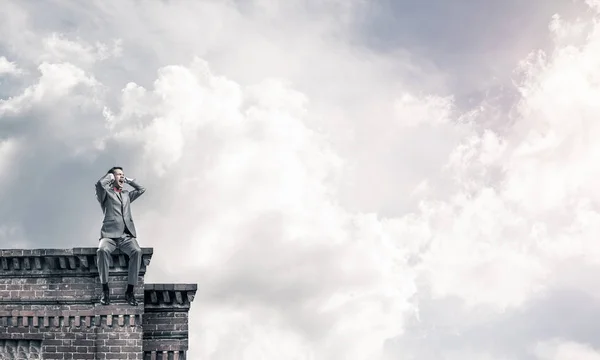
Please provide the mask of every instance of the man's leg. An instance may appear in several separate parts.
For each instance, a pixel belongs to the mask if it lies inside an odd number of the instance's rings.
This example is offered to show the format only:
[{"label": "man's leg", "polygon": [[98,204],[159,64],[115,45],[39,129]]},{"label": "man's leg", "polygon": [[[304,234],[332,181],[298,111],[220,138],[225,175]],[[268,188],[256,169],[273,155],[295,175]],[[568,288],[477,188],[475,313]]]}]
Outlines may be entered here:
[{"label": "man's leg", "polygon": [[116,247],[115,241],[109,238],[103,238],[99,241],[99,245],[97,251],[97,265],[99,273],[100,281],[103,287],[103,294],[101,298],[101,303],[104,305],[108,305],[110,302],[109,297],[108,280],[109,274],[110,258]]},{"label": "man's leg", "polygon": [[128,285],[126,293],[126,299],[129,304],[135,306],[138,304],[133,295],[133,288],[138,282],[139,271],[141,266],[141,260],[142,251],[138,243],[136,238],[128,235],[123,238],[124,239],[120,242],[119,247],[121,251],[128,255],[129,259],[128,276]]}]

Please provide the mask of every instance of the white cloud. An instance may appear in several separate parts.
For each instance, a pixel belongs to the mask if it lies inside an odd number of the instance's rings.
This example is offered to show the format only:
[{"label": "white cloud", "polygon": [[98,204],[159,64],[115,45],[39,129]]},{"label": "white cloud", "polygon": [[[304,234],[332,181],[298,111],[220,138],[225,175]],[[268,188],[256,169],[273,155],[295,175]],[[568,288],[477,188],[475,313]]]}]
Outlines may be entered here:
[{"label": "white cloud", "polygon": [[541,342],[534,347],[533,352],[538,360],[569,360],[573,359],[584,360],[600,360],[600,352],[588,345],[569,341],[554,340],[554,341]]},{"label": "white cloud", "polygon": [[396,102],[396,110],[400,119],[400,123],[406,126],[415,126],[424,123],[430,124],[434,126],[448,123],[451,119],[453,107],[452,99],[429,96],[423,99],[418,99],[414,96],[410,94],[403,94]]},{"label": "white cloud", "polygon": [[[596,94],[600,90],[597,69],[590,61],[596,58],[598,36],[595,28],[583,47],[559,46],[553,54],[527,66],[525,80],[519,85],[522,95],[512,128],[502,136],[490,129],[467,137],[451,155],[448,169],[463,190],[455,194],[449,202],[425,202],[421,211],[423,226],[430,229],[420,240],[430,248],[423,256],[425,263],[423,267],[430,274],[434,293],[440,296],[457,295],[472,304],[485,303],[499,307],[520,305],[548,286],[556,261],[583,255],[592,263],[597,261],[585,234],[595,233],[592,220],[596,215],[597,192],[595,186],[598,170],[596,158],[598,147],[590,140],[598,136]],[[554,30],[560,32],[560,24],[554,23]]]},{"label": "white cloud", "polygon": [[6,57],[2,56],[0,58],[0,76],[13,75],[20,75],[22,72],[22,70],[18,68],[16,64],[14,62],[10,62]]},{"label": "white cloud", "polygon": [[[574,24],[557,19],[550,24],[557,51],[550,53],[535,52],[520,65],[517,86],[521,96],[509,112],[490,103],[463,110],[450,96],[423,91],[439,81],[440,75],[397,53],[379,53],[354,46],[355,27],[369,5],[364,2],[254,2],[243,5],[232,3],[154,3],[141,7],[131,1],[77,4],[53,9],[60,16],[82,15],[76,33],[49,23],[34,27],[41,15],[34,9],[16,9],[15,17],[5,24],[16,55],[0,61],[0,68],[28,69],[21,74],[24,88],[0,101],[3,141],[0,145],[0,170],[12,170],[24,176],[0,179],[9,189],[26,188],[30,209],[1,207],[6,235],[35,231],[23,222],[52,196],[43,185],[73,179],[73,189],[89,189],[90,197],[75,210],[84,228],[96,226],[99,215],[89,186],[116,161],[150,190],[133,208],[142,245],[156,248],[147,281],[196,282],[200,285],[192,313],[190,358],[231,359],[375,359],[382,358],[385,345],[413,337],[408,319],[423,314],[422,324],[443,323],[458,307],[464,315],[454,326],[465,333],[490,319],[520,311],[560,284],[555,276],[565,262],[583,259],[581,266],[595,266],[600,259],[595,243],[598,236],[597,139],[599,30],[592,24]],[[463,337],[454,345],[433,330],[424,335],[425,351],[413,346],[407,358],[514,358],[489,345],[462,346]],[[96,230],[56,230],[65,223],[47,221],[68,246],[81,246],[82,236],[96,236]],[[558,360],[564,345],[538,356]],[[453,306],[425,309],[425,302],[455,302]]]},{"label": "white cloud", "polygon": [[[114,132],[114,141],[126,143],[134,141],[145,150],[137,169],[153,169],[154,175],[165,177],[164,191],[172,191],[174,196],[161,199],[161,207],[186,210],[176,218],[162,216],[159,211],[143,212],[141,226],[156,236],[146,240],[159,248],[161,239],[169,237],[175,225],[193,241],[172,245],[178,250],[186,271],[207,274],[204,283],[208,302],[212,296],[219,296],[218,304],[213,305],[217,314],[222,314],[223,302],[265,312],[267,317],[284,318],[281,322],[300,334],[300,347],[317,346],[317,354],[360,359],[378,352],[383,339],[395,336],[401,329],[403,313],[411,308],[406,299],[414,292],[410,273],[405,274],[407,283],[390,286],[398,280],[395,262],[403,259],[389,256],[398,250],[375,217],[349,214],[331,202],[329,189],[339,175],[342,163],[321,135],[306,127],[303,119],[306,115],[306,97],[273,79],[245,88],[229,80],[211,74],[205,62],[197,59],[188,68],[180,66],[161,69],[152,92],[129,84],[122,96],[122,111],[112,111],[107,119]],[[273,325],[250,327],[252,342],[248,345],[240,345],[234,357],[250,356],[258,351],[283,355],[280,343],[269,338],[278,328]],[[234,348],[226,340],[231,335],[208,329],[200,342],[217,341],[216,349],[203,355],[219,358],[226,345],[228,355]],[[257,316],[247,312],[243,317],[232,317],[227,329],[250,326]],[[187,186],[171,189],[171,179],[196,179]],[[325,339],[316,339],[314,332],[322,332],[322,325],[332,329]],[[212,142],[208,153],[204,153],[202,142]],[[294,298],[277,305],[280,296]],[[348,337],[356,339],[353,345],[346,343]],[[306,313],[307,318],[300,318],[295,312]],[[323,320],[311,318],[317,312]],[[147,108],[138,105],[151,103]]]},{"label": "white cloud", "polygon": [[91,76],[87,75],[83,70],[69,63],[62,63],[58,64],[50,63],[43,63],[38,67],[41,75],[37,83],[25,89],[22,94],[8,99],[0,99],[0,115],[7,114],[13,114],[29,110],[33,105],[48,106],[56,106],[58,102],[69,96],[68,102],[76,101],[79,105],[92,104],[96,103],[95,92],[100,84]]},{"label": "white cloud", "polygon": [[42,40],[43,51],[39,60],[46,62],[54,62],[67,61],[76,62],[82,64],[92,64],[98,61],[102,61],[114,57],[119,57],[122,53],[122,42],[120,39],[114,40],[112,46],[99,42],[94,45],[90,45],[82,39],[76,39],[70,40],[64,36],[64,34],[54,33]]}]

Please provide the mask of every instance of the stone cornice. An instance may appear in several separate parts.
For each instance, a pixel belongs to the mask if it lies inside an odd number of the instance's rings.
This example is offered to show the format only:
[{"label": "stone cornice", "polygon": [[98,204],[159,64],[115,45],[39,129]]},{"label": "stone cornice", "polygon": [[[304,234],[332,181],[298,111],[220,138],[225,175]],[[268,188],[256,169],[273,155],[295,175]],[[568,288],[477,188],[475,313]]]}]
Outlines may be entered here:
[{"label": "stone cornice", "polygon": [[185,359],[186,353],[186,351],[182,350],[166,350],[162,351],[145,351],[144,354],[144,359],[154,360],[161,359]]},{"label": "stone cornice", "polygon": [[[23,278],[29,277],[82,276],[97,276],[98,272],[97,265],[97,248],[88,247],[84,248],[62,249],[0,249],[0,278],[18,277]],[[110,270],[111,275],[127,274],[128,256],[117,249],[112,255],[112,264]],[[142,265],[140,269],[140,275],[144,275],[149,264],[153,253],[153,248],[142,248]]]},{"label": "stone cornice", "polygon": [[176,311],[188,311],[194,299],[197,289],[197,284],[145,284],[144,293],[145,312]]},{"label": "stone cornice", "polygon": [[62,316],[4,316],[0,316],[0,327],[31,327],[38,328],[61,327],[106,327],[141,326],[142,322],[142,315],[132,314],[105,314],[107,315],[82,316],[84,315]]},{"label": "stone cornice", "polygon": [[33,327],[37,328],[60,327],[93,327],[140,326],[142,322],[143,308],[137,307],[113,305],[107,306],[99,306],[83,309],[70,309],[66,308],[60,309],[34,308],[24,309],[0,310],[0,327]]}]

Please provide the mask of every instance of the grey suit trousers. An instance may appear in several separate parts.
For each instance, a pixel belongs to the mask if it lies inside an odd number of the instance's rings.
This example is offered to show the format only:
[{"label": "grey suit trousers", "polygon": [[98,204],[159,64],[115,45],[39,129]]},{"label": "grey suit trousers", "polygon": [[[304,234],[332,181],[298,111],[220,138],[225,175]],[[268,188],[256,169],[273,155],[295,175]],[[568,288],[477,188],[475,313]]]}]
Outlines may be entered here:
[{"label": "grey suit trousers", "polygon": [[128,284],[133,285],[137,285],[139,272],[141,264],[141,259],[142,251],[135,237],[133,237],[129,234],[124,234],[119,238],[104,238],[100,239],[97,251],[98,266],[100,281],[103,284],[108,283],[110,260],[111,262],[111,255],[117,248],[129,256],[128,275]]}]

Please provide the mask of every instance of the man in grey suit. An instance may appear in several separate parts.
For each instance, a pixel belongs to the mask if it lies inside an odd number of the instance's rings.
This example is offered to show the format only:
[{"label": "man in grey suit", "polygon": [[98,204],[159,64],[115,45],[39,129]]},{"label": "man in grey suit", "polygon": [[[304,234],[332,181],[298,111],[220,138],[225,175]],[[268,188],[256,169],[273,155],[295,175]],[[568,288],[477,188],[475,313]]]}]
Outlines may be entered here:
[{"label": "man in grey suit", "polygon": [[[128,285],[126,292],[126,301],[133,306],[139,305],[134,296],[133,288],[137,284],[141,261],[141,249],[136,239],[136,232],[131,213],[130,204],[145,192],[145,188],[136,183],[135,180],[125,177],[122,167],[112,167],[107,174],[96,183],[96,197],[104,213],[104,217],[97,254],[99,275],[103,290],[100,302],[104,305],[110,304],[108,281],[110,258],[115,249],[119,249],[129,256]],[[125,182],[135,189],[131,191],[123,189]]]}]

